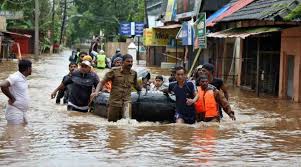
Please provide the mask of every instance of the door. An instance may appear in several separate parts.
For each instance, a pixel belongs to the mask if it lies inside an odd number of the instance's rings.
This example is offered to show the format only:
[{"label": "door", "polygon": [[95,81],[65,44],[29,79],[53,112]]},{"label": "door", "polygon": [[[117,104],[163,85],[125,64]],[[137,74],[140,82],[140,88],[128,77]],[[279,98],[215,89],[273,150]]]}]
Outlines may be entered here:
[{"label": "door", "polygon": [[293,96],[293,90],[294,74],[294,56],[290,55],[289,55],[287,59],[287,97],[291,98],[292,100]]}]

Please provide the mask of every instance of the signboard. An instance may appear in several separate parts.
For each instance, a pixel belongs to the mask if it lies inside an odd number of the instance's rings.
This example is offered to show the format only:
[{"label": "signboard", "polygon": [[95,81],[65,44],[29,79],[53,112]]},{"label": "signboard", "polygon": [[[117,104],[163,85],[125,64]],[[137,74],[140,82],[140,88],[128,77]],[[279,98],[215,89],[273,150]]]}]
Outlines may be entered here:
[{"label": "signboard", "polygon": [[180,38],[182,39],[182,45],[193,45],[193,42],[194,36],[192,24],[191,26],[190,23],[186,22],[183,22],[182,27],[180,34]]},{"label": "signboard", "polygon": [[166,22],[175,20],[176,12],[176,0],[168,0],[167,8],[166,9],[165,20]]},{"label": "signboard", "polygon": [[144,29],[143,40],[144,38],[144,45],[147,46],[151,46],[153,42],[152,43],[153,39],[153,29],[151,28],[148,28]]},{"label": "signboard", "polygon": [[6,18],[8,20],[12,20],[23,19],[23,11],[15,11],[17,12],[9,11],[0,11],[0,16],[2,16]]},{"label": "signboard", "polygon": [[179,29],[159,29],[149,28],[144,30],[144,45],[147,46],[168,46],[172,38],[173,40],[177,34],[178,30]]},{"label": "signboard", "polygon": [[199,16],[199,18],[196,25],[196,29],[197,33],[196,33],[198,40],[199,46],[198,44],[199,48],[207,48],[207,44],[206,29],[206,13],[201,13]]},{"label": "signboard", "polygon": [[120,35],[129,36],[131,36],[131,23],[129,22],[121,22],[120,25]]},{"label": "signboard", "polygon": [[138,23],[132,22],[121,22],[120,25],[120,35],[127,36],[132,36],[136,35],[137,36],[141,36],[143,35],[144,23],[142,22],[136,22]]},{"label": "signboard", "polygon": [[144,23],[142,22],[138,22],[136,23],[135,24],[135,35],[138,36],[142,36],[143,34],[144,27]]},{"label": "signboard", "polygon": [[196,16],[199,12],[202,1],[203,0],[177,0],[177,11],[176,9],[177,19],[178,19],[190,17]]}]

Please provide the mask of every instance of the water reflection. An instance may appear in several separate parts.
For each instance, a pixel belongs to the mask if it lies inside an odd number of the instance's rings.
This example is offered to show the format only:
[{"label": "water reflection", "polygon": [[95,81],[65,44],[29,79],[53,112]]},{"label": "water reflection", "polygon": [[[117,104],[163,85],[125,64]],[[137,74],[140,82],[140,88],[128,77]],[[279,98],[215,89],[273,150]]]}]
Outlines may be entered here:
[{"label": "water reflection", "polygon": [[193,138],[192,147],[194,148],[193,153],[195,158],[193,158],[194,163],[199,166],[200,165],[212,165],[210,161],[214,156],[216,149],[218,130],[216,127],[207,127],[203,129],[198,129],[194,130],[192,140]]},{"label": "water reflection", "polygon": [[0,158],[9,162],[10,160],[17,161],[21,161],[26,159],[26,155],[28,154],[30,150],[29,146],[31,141],[29,137],[29,134],[26,126],[22,125],[15,125],[7,124],[9,125],[5,126],[1,134],[0,141],[0,151]]},{"label": "water reflection", "polygon": [[105,146],[109,149],[115,150],[120,152],[122,150],[127,146],[128,142],[128,138],[129,138],[127,134],[126,130],[120,128],[112,127],[108,127],[107,129],[108,135],[107,142],[107,146]]}]

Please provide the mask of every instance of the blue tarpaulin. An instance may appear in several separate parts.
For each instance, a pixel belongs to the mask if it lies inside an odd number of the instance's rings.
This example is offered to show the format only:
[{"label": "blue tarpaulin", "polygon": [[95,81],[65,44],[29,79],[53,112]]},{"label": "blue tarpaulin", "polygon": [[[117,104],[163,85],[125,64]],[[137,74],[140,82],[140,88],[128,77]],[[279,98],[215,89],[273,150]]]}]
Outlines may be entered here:
[{"label": "blue tarpaulin", "polygon": [[231,7],[228,3],[227,5],[226,5],[217,11],[213,14],[206,20],[206,24],[207,24],[213,21],[225,12]]}]

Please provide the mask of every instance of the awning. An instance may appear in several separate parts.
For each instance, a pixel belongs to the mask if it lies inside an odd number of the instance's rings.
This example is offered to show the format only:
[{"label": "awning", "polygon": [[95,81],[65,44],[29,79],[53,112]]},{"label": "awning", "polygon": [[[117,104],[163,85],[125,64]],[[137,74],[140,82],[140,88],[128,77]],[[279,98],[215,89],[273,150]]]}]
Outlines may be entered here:
[{"label": "awning", "polygon": [[253,28],[237,28],[229,29],[222,31],[207,34],[207,37],[220,38],[243,38],[243,39],[250,36],[255,35],[266,33],[277,32],[281,30],[283,28],[277,27],[257,27]]},{"label": "awning", "polygon": [[164,26],[158,27],[152,27],[155,29],[171,29],[180,28],[181,26],[181,24],[173,24],[171,25]]},{"label": "awning", "polygon": [[33,36],[26,34],[22,34],[13,32],[5,31],[1,31],[2,33],[7,34],[20,36],[28,38],[31,38]]}]

